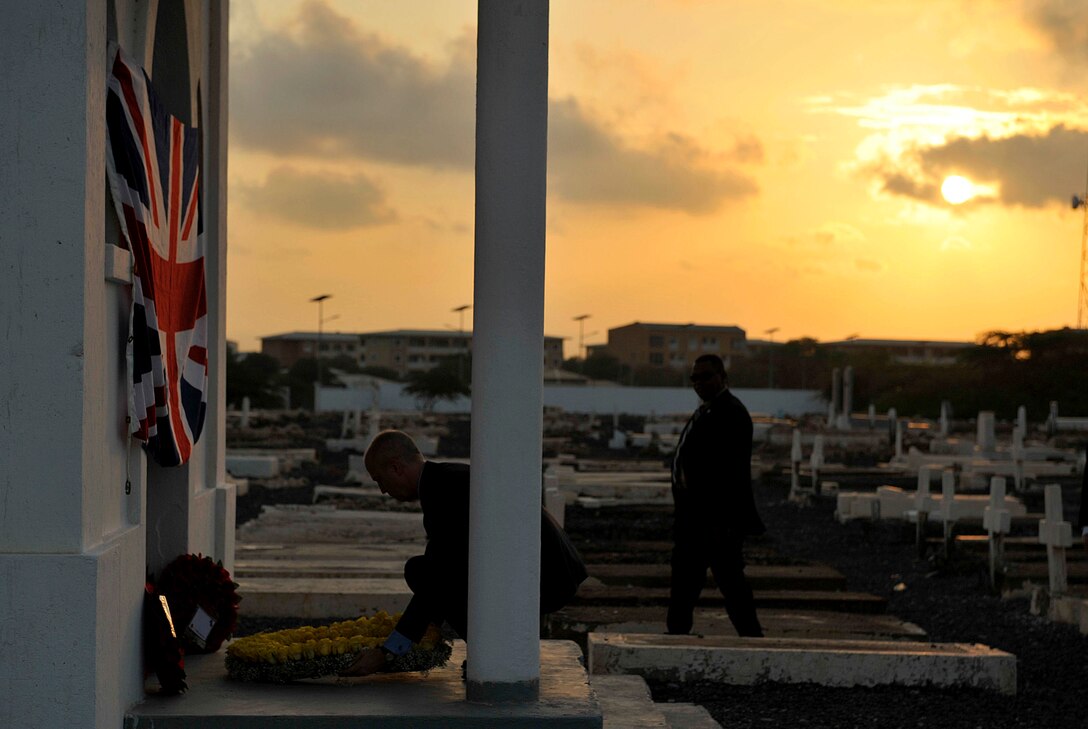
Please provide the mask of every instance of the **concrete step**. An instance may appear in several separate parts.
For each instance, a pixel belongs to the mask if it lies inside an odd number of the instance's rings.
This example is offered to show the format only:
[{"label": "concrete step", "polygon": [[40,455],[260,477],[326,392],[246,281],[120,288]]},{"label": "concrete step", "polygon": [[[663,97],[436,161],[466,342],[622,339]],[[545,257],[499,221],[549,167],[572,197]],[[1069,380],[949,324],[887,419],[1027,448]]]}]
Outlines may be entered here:
[{"label": "concrete step", "polygon": [[238,592],[242,599],[242,609],[248,616],[289,617],[312,619],[357,617],[362,614],[382,610],[391,613],[403,611],[411,597],[411,593],[405,581],[401,578],[240,578]]},{"label": "concrete step", "polygon": [[590,677],[590,685],[599,703],[603,719],[603,729],[670,729],[664,716],[653,702],[649,689],[644,679],[637,675],[602,675]]},{"label": "concrete step", "polygon": [[1016,656],[978,644],[832,640],[680,636],[639,634],[591,633],[588,639],[588,661],[590,674],[635,673],[655,682],[714,681],[737,685],[751,685],[764,682],[803,683],[843,687],[884,685],[954,687],[970,687],[1013,695],[1016,691]]},{"label": "concrete step", "polygon": [[[803,566],[754,564],[747,567],[744,571],[753,590],[843,590],[846,586],[845,576],[833,568],[825,565],[807,565]],[[589,564],[587,568],[589,575],[608,585],[623,585],[653,587],[667,587],[670,581],[671,567],[666,564]],[[708,572],[706,586],[712,589],[715,584],[712,575]]]},{"label": "concrete step", "polygon": [[[885,612],[887,599],[869,594],[843,591],[801,590],[754,590],[756,609],[783,609],[828,610],[872,614]],[[614,586],[591,584],[587,581],[581,586],[570,605],[575,606],[664,606],[668,604],[669,592],[668,588],[657,588]],[[706,607],[724,607],[724,600],[717,590],[704,589],[696,605]]]},{"label": "concrete step", "polygon": [[721,729],[721,724],[717,722],[705,708],[696,704],[682,703],[656,703],[657,710],[663,714],[670,729]]},{"label": "concrete step", "polygon": [[261,729],[288,728],[353,729],[364,726],[373,729],[411,727],[415,729],[491,729],[544,726],[560,729],[597,729],[602,726],[602,714],[596,697],[590,689],[578,647],[567,641],[541,641],[540,701],[521,703],[467,703],[460,668],[466,654],[463,641],[455,641],[453,654],[446,666],[428,672],[385,674],[349,679],[333,677],[295,682],[288,686],[227,681],[223,652],[211,655],[185,657],[189,691],[179,696],[151,696],[127,712],[124,729]]},{"label": "concrete step", "polygon": [[[926,632],[916,625],[887,614],[873,615],[824,611],[760,610],[759,619],[767,636],[777,638],[807,638],[873,640],[901,640],[920,641],[926,639]],[[546,628],[548,637],[574,640],[584,648],[587,634],[591,632],[624,633],[663,633],[665,629],[666,608],[662,607],[598,607],[577,606],[565,608],[546,617]],[[699,635],[735,636],[735,630],[722,608],[696,608],[692,633]]]}]

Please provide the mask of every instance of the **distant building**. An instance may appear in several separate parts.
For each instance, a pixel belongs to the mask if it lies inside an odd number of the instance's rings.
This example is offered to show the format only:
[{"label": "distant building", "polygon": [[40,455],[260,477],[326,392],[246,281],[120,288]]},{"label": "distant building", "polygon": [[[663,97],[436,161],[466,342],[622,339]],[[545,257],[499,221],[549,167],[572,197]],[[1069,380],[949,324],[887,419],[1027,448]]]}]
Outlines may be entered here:
[{"label": "distant building", "polygon": [[[413,330],[404,329],[351,334],[337,333],[322,333],[320,340],[321,358],[349,356],[362,367],[382,367],[395,371],[401,378],[412,372],[430,369],[446,358],[471,353],[472,333],[443,330]],[[261,351],[275,358],[285,367],[290,367],[300,359],[313,358],[318,346],[318,334],[314,332],[295,332],[261,337]],[[563,363],[563,338],[544,336],[544,369],[558,369]]]},{"label": "distant building", "polygon": [[976,346],[971,342],[911,340],[870,339],[853,339],[820,343],[820,347],[845,353],[875,353],[887,355],[893,362],[908,364],[946,365],[954,363],[958,355]]},{"label": "distant building", "polygon": [[727,326],[637,322],[608,330],[608,342],[602,345],[592,345],[586,349],[589,354],[606,353],[617,358],[622,364],[632,368],[655,367],[685,370],[690,368],[698,356],[705,354],[718,354],[729,368],[732,357],[745,354],[746,332],[737,326]]},{"label": "distant building", "polygon": [[261,352],[274,358],[286,369],[303,359],[313,359],[320,343],[321,357],[324,359],[345,356],[358,360],[361,352],[360,345],[360,335],[356,334],[304,332],[293,332],[261,337]]}]

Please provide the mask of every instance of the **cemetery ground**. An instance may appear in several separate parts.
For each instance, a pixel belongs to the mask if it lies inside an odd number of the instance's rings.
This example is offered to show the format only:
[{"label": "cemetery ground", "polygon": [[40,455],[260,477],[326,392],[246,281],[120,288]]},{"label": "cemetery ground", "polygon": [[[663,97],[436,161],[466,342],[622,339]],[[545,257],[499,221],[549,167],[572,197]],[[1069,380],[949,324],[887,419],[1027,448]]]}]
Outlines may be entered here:
[{"label": "cemetery ground", "polygon": [[[950,561],[917,557],[912,525],[888,521],[839,523],[833,518],[834,500],[817,500],[812,506],[800,507],[787,501],[788,480],[771,475],[755,486],[756,499],[770,533],[750,543],[754,554],[771,550],[782,557],[824,564],[843,573],[849,591],[869,593],[887,600],[887,614],[918,625],[933,642],[981,643],[1017,656],[1017,694],[1009,696],[982,690],[917,687],[833,688],[809,684],[733,686],[716,683],[649,683],[655,702],[692,702],[704,706],[723,727],[795,726],[828,727],[1044,727],[1057,729],[1088,726],[1088,695],[1083,688],[1088,675],[1088,639],[1074,627],[1031,615],[1027,598],[1003,598],[990,594],[987,584],[985,556],[962,553]],[[571,503],[566,512],[566,529],[595,563],[630,563],[633,557],[614,548],[625,541],[668,542],[670,523],[668,507],[628,505],[589,509]],[[334,481],[345,465],[323,453],[320,470],[298,475],[296,483],[271,490],[255,485],[238,502],[239,524],[257,516],[263,503],[312,503],[313,484]],[[309,619],[247,617],[244,603],[238,634],[315,622]],[[663,566],[669,559],[667,547],[649,558]],[[366,503],[365,508],[382,508],[379,503]],[[664,608],[660,608],[662,632],[664,628]]]}]

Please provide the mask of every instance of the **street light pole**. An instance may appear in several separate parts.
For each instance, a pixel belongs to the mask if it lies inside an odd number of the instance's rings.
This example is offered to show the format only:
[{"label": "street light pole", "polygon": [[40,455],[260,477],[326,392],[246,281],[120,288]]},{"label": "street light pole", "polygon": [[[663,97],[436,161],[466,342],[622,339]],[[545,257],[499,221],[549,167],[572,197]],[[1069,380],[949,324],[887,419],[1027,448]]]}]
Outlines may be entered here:
[{"label": "street light pole", "polygon": [[323,313],[323,302],[333,296],[328,294],[323,294],[310,299],[310,302],[318,304],[318,334],[315,349],[315,354],[316,376],[314,387],[314,411],[317,412],[317,406],[318,390],[320,386],[321,380],[320,350],[322,342],[322,330],[324,320]]},{"label": "street light pole", "polygon": [[[472,308],[468,303],[451,309],[451,312],[455,312],[459,314],[459,330],[460,339],[459,346],[464,344],[464,324],[463,319],[465,310]],[[458,376],[459,380],[464,381],[463,369],[464,357],[467,353],[457,355],[458,367]]]},{"label": "street light pole", "polygon": [[579,354],[583,361],[582,363],[584,368],[585,353],[584,350],[584,321],[592,315],[590,314],[582,314],[571,319],[579,322]]}]

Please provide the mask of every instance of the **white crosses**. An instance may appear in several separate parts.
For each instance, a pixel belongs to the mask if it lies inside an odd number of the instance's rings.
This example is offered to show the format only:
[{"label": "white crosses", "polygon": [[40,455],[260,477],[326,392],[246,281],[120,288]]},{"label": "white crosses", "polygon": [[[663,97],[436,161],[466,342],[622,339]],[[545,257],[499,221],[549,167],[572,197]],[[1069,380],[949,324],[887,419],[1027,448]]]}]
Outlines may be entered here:
[{"label": "white crosses", "polygon": [[977,419],[977,429],[976,446],[979,451],[986,452],[992,452],[995,448],[996,444],[995,431],[995,416],[993,411],[979,411]]},{"label": "white crosses", "polygon": [[843,396],[841,414],[839,420],[839,429],[849,429],[850,425],[850,421],[853,405],[854,379],[854,372],[852,366],[846,366],[843,371]]},{"label": "white crosses", "polygon": [[991,477],[989,505],[985,508],[983,518],[983,525],[988,534],[990,585],[995,590],[999,589],[1000,580],[1004,573],[1004,536],[1010,532],[1011,524],[1011,515],[1005,503],[1006,489],[1006,483],[1004,477]]},{"label": "white crosses", "polygon": [[815,493],[819,494],[819,472],[822,468],[824,464],[824,438],[823,434],[817,434],[814,439],[813,450],[810,459],[810,463],[812,482],[812,488]]},{"label": "white crosses", "polygon": [[1008,534],[1011,528],[1011,513],[1005,502],[1006,496],[1006,481],[1004,477],[991,477],[989,505],[984,509],[983,520],[983,526],[990,536]]},{"label": "white crosses", "polygon": [[953,529],[958,516],[957,506],[955,500],[955,487],[956,477],[954,472],[950,469],[945,469],[942,473],[942,496],[939,513],[943,528],[944,544],[946,557],[951,556],[953,544]]},{"label": "white crosses", "polygon": [[916,546],[920,558],[924,558],[926,547],[925,539],[926,533],[926,527],[929,512],[934,508],[935,502],[930,493],[930,468],[922,466],[918,469],[917,486],[914,499],[914,517],[916,525]]},{"label": "white crosses", "polygon": [[1045,518],[1039,522],[1039,543],[1047,545],[1049,576],[1049,585],[1051,596],[1062,594],[1067,591],[1066,548],[1072,547],[1072,531],[1071,524],[1063,520],[1063,512],[1061,486],[1057,484],[1048,484],[1045,488]]},{"label": "white crosses", "polygon": [[1013,439],[1011,453],[1013,461],[1014,475],[1014,488],[1016,492],[1020,492],[1024,485],[1024,437],[1025,431],[1023,427],[1019,424],[1013,428]]},{"label": "white crosses", "polygon": [[800,484],[799,480],[800,466],[803,457],[801,441],[801,434],[799,429],[795,428],[792,434],[791,459],[791,482],[790,497],[792,501],[799,496]]}]

